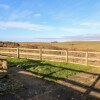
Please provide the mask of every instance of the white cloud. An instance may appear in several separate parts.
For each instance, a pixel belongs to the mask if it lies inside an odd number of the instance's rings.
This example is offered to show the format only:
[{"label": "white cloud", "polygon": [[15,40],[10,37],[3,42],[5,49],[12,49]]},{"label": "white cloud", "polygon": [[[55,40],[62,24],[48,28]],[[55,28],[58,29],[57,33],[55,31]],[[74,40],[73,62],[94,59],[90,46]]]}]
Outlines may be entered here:
[{"label": "white cloud", "polygon": [[18,10],[16,11],[11,13],[9,17],[9,20],[15,20],[20,18],[24,18],[30,16],[31,16],[32,12],[33,11],[26,10],[22,11]]},{"label": "white cloud", "polygon": [[100,22],[84,22],[80,24],[80,25],[93,27],[96,26],[100,26]]},{"label": "white cloud", "polygon": [[68,36],[64,36],[65,39],[69,39],[73,41],[99,41],[100,39],[100,34],[96,33],[94,34],[88,34],[80,35]]},{"label": "white cloud", "polygon": [[90,34],[76,35],[68,35],[60,37],[50,37],[52,38],[48,37],[42,37],[34,38],[34,40],[41,41],[39,40],[44,41],[99,41],[100,39],[100,34],[96,33],[94,34]]},{"label": "white cloud", "polygon": [[41,17],[42,15],[43,14],[37,13],[32,16],[37,17]]},{"label": "white cloud", "polygon": [[61,28],[61,30],[69,33],[79,33],[84,31],[84,29],[78,28]]},{"label": "white cloud", "polygon": [[90,26],[92,24],[88,22],[84,22],[84,23],[79,24],[81,25]]},{"label": "white cloud", "polygon": [[10,20],[14,20],[23,18],[27,18],[30,17],[28,18],[33,17],[41,17],[43,15],[39,13],[37,13],[33,14],[33,12],[29,10],[23,10],[17,9],[17,10],[11,13],[8,19]]},{"label": "white cloud", "polygon": [[5,4],[0,4],[0,8],[7,9],[8,9],[10,8],[11,7]]},{"label": "white cloud", "polygon": [[55,29],[53,27],[41,25],[39,24],[34,24],[26,22],[17,22],[15,21],[11,22],[13,21],[9,22],[2,22],[1,20],[0,24],[0,28],[17,28],[30,30],[41,31],[46,30],[44,31],[49,31]]}]

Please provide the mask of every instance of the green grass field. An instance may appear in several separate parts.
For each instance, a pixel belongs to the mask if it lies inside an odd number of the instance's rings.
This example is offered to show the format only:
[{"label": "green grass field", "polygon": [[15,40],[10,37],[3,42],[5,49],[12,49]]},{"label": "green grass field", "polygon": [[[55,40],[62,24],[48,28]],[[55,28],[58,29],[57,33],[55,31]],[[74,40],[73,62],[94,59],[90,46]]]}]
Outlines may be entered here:
[{"label": "green grass field", "polygon": [[68,64],[64,62],[58,62],[42,61],[31,60],[25,59],[9,58],[8,59],[8,63],[9,67],[19,67],[31,72],[31,74],[32,72],[34,76],[45,79],[51,81],[55,81],[60,79],[64,79],[72,75],[74,75],[80,72],[89,70],[91,67],[87,66],[78,65],[72,64]]}]

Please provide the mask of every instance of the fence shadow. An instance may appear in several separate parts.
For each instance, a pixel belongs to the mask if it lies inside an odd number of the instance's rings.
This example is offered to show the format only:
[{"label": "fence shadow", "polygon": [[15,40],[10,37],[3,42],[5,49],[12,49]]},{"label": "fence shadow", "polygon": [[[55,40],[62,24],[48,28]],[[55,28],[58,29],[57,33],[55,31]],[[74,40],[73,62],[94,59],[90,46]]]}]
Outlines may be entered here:
[{"label": "fence shadow", "polygon": [[[60,66],[55,66],[51,64],[47,63],[43,63],[40,61],[27,60],[23,62],[9,62],[8,65],[17,70],[11,70],[10,73],[15,74],[16,74],[21,77],[22,77],[20,81],[21,81],[26,84],[26,86],[29,88],[23,92],[19,93],[18,93],[17,97],[18,96],[22,98],[34,98],[34,100],[40,99],[41,100],[46,100],[47,97],[52,98],[49,100],[73,100],[71,99],[78,100],[99,100],[100,98],[99,99],[100,92],[100,88],[95,88],[95,86],[99,81],[100,83],[100,74],[89,72],[73,69],[69,68],[65,68]],[[64,78],[52,76],[52,74],[62,71],[63,70],[68,70],[72,71],[79,72],[90,75],[92,75],[96,76],[96,79],[90,84],[92,85],[83,84],[79,82],[75,81],[77,80],[72,80],[68,78]],[[38,67],[42,65],[42,66],[53,67],[57,68],[59,67],[60,69],[56,71],[54,71],[48,74],[46,74],[30,71],[32,73],[37,76],[40,76],[41,78],[42,79],[34,77],[31,73],[30,75],[29,72],[24,73],[24,70],[21,69],[33,68],[33,69]],[[43,80],[47,78],[55,80],[59,80],[56,82],[52,82],[45,80]],[[29,92],[29,91],[31,91],[30,95]],[[14,96],[16,97],[16,95]]]}]

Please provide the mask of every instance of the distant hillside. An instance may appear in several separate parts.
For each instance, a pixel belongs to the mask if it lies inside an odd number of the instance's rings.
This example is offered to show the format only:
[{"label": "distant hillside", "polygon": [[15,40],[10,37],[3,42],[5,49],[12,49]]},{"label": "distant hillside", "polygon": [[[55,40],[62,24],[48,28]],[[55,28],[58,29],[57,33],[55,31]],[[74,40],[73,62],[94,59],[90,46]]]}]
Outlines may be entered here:
[{"label": "distant hillside", "polygon": [[54,46],[55,46],[68,49],[71,50],[76,50],[89,51],[100,51],[100,41],[90,41],[92,42],[88,41],[84,41],[86,42],[69,42],[55,43]]},{"label": "distant hillside", "polygon": [[67,49],[70,50],[75,50],[90,51],[100,51],[100,41],[96,41],[88,42],[90,41],[86,41],[84,42],[61,42],[55,43],[57,42],[52,43],[44,42],[21,42],[17,43],[13,42],[0,42],[0,47],[19,47],[30,48],[37,49],[41,48],[45,49],[49,49],[60,50],[58,49],[64,50],[62,49],[67,50]]},{"label": "distant hillside", "polygon": [[67,49],[65,48],[64,48],[53,45],[53,43],[49,43],[37,42],[23,42],[19,43],[20,45],[20,47],[32,48],[39,49],[39,48],[46,49],[51,49],[58,50]]},{"label": "distant hillside", "polygon": [[19,43],[11,42],[4,42],[0,41],[0,47],[18,47],[19,45]]},{"label": "distant hillside", "polygon": [[88,41],[83,42],[77,41],[79,42],[63,42],[53,43],[49,43],[45,42],[47,43],[43,42],[24,42],[18,43],[21,45],[19,46],[24,46],[33,48],[37,47],[35,48],[40,48],[41,47],[47,49],[62,49],[75,50],[90,51],[100,51],[100,41],[90,41],[92,42]]}]

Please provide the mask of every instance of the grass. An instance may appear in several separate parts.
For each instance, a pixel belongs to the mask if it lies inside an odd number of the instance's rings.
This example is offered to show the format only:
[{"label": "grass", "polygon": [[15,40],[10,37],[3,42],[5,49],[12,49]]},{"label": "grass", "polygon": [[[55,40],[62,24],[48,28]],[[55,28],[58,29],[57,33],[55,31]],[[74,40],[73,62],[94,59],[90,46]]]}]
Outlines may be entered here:
[{"label": "grass", "polygon": [[8,62],[9,67],[19,67],[31,72],[31,74],[32,72],[34,76],[45,79],[51,81],[56,81],[60,79],[64,79],[72,75],[74,75],[80,72],[86,71],[90,69],[92,67],[79,65],[72,64],[68,64],[64,62],[59,62],[43,61],[39,61],[33,60],[23,59],[11,58],[10,58],[9,57]]},{"label": "grass", "polygon": [[57,46],[59,48],[71,50],[77,50],[88,51],[86,50],[91,51],[100,51],[100,41],[82,41],[84,42],[80,41],[74,41],[72,42],[62,42],[54,43],[50,43],[44,42],[46,43],[40,42],[26,42],[18,43],[22,46],[27,46],[28,44],[28,47],[34,46],[35,45],[42,46],[42,48],[50,49],[54,49],[53,46],[55,46],[57,50]]}]

